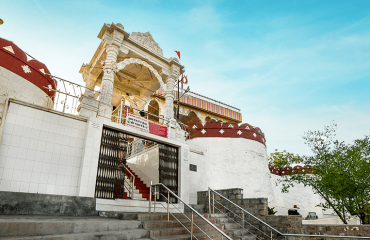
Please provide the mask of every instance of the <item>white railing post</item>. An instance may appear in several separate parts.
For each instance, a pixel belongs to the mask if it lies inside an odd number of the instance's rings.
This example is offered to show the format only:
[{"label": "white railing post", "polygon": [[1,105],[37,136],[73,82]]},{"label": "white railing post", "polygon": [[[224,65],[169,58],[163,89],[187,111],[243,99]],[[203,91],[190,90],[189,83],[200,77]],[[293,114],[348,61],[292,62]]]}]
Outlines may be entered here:
[{"label": "white railing post", "polygon": [[122,121],[121,123],[122,114],[123,100],[122,98],[121,100],[120,109],[119,118],[119,122],[121,125]]},{"label": "white railing post", "polygon": [[135,177],[131,172],[132,180],[132,200],[134,197],[134,189]]},{"label": "white railing post", "polygon": [[245,218],[244,212],[242,212],[242,236],[244,236],[244,216]]},{"label": "white railing post", "polygon": [[191,240],[193,239],[193,226],[194,222],[193,217],[193,212],[192,210],[191,217]]},{"label": "white railing post", "polygon": [[149,213],[151,213],[151,192],[152,186],[152,182],[151,180],[150,185],[149,199]]},{"label": "white railing post", "polygon": [[214,203],[215,199],[215,195],[213,192],[213,202],[212,206],[213,204],[212,208],[213,210],[212,212],[214,215],[215,211],[214,213],[215,204]]},{"label": "white railing post", "polygon": [[169,208],[169,204],[170,198],[169,200],[170,193],[168,190],[168,197],[167,201],[168,199],[167,204],[167,210],[168,216],[168,220],[169,222],[169,217],[170,213]]},{"label": "white railing post", "polygon": [[156,190],[157,186],[154,186],[154,215],[156,212],[156,197],[157,193]]},{"label": "white railing post", "polygon": [[210,215],[211,213],[211,193],[209,188],[208,191],[208,197],[209,209],[208,213],[209,212]]}]

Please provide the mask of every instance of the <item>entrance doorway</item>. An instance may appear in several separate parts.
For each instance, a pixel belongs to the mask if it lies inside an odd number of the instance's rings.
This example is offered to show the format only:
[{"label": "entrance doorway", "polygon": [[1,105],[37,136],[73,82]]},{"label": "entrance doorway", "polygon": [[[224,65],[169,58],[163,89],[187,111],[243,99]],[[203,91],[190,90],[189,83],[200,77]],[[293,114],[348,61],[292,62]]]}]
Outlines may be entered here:
[{"label": "entrance doorway", "polygon": [[[95,198],[118,199],[145,199],[149,200],[150,195],[149,190],[150,180],[154,183],[162,183],[172,191],[178,195],[178,148],[165,144],[141,138],[127,133],[104,127],[101,142],[96,181],[95,194]],[[158,201],[166,201],[167,193],[166,189],[160,187]],[[170,201],[175,204],[178,199],[171,197]]]}]

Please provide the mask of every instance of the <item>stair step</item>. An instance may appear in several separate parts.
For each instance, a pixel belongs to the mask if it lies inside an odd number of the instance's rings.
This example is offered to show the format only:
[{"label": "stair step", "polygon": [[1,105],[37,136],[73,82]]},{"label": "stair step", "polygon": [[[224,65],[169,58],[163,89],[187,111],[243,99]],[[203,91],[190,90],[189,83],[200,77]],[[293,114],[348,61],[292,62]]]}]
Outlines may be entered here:
[{"label": "stair step", "polygon": [[95,232],[85,233],[60,234],[56,235],[46,235],[26,236],[4,237],[0,237],[0,239],[4,239],[31,240],[37,239],[50,240],[103,240],[129,240],[140,239],[148,237],[148,230],[140,229],[130,229],[132,230],[114,231]]},{"label": "stair step", "polygon": [[[217,238],[221,239],[221,234],[215,230],[216,231],[208,232],[208,236],[203,233],[198,233],[192,235],[198,239],[209,239],[209,237],[212,239],[217,239]],[[173,236],[157,237],[152,239],[157,239],[174,240],[185,240],[191,239],[189,231],[187,234],[185,234]],[[229,236],[231,236],[233,234],[230,232],[224,232]]]},{"label": "stair step", "polygon": [[[163,228],[151,229],[150,232],[150,237],[154,238],[159,237],[170,236],[174,236],[186,234],[190,231],[191,227],[185,228],[182,225],[181,227],[171,228]],[[194,226],[193,228],[193,232],[194,234],[198,233],[202,233],[204,232],[206,233],[215,231],[217,230],[213,227],[207,224],[207,225]],[[223,226],[221,225],[217,225],[215,226],[221,230],[222,230]]]},{"label": "stair step", "polygon": [[[182,227],[183,224],[185,227],[189,227],[191,226],[191,222],[190,221],[184,222],[186,221],[182,221],[181,224],[177,221],[175,220],[171,220],[169,221],[165,220],[157,221],[159,220],[156,220],[152,221],[143,221],[143,227],[146,229],[166,228],[171,228]],[[210,225],[204,221],[200,219],[193,222],[197,225],[200,227],[201,227],[205,225]],[[215,221],[210,221],[214,224],[215,224]]]},{"label": "stair step", "polygon": [[141,221],[128,220],[122,221],[111,219],[104,219],[100,217],[68,217],[62,216],[58,217],[52,216],[18,216],[14,215],[12,216],[4,215],[0,217],[0,237],[21,236],[25,235],[29,236],[36,235],[69,234],[95,232],[116,231],[120,231],[134,229],[139,229],[141,226]]}]

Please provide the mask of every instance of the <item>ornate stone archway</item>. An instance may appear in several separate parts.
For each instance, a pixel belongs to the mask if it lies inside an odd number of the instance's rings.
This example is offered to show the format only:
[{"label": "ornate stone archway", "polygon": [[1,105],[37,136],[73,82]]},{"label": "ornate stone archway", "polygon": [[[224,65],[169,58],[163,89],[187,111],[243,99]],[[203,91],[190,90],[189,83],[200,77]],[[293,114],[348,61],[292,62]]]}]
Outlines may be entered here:
[{"label": "ornate stone archway", "polygon": [[140,59],[136,58],[128,58],[130,59],[126,59],[118,63],[117,64],[117,71],[124,69],[127,65],[132,64],[138,64],[142,65],[146,67],[155,75],[159,82],[162,89],[166,89],[165,86],[164,82],[163,82],[162,78],[159,74],[151,65],[144,61]]}]

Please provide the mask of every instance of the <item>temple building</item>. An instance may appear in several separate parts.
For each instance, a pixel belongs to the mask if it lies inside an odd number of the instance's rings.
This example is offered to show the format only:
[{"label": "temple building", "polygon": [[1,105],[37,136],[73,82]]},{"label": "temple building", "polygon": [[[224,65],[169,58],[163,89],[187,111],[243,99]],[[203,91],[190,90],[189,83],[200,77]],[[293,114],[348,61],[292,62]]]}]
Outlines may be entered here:
[{"label": "temple building", "polygon": [[[266,137],[260,128],[242,121],[240,109],[185,89],[189,86],[184,82],[185,68],[177,58],[165,58],[161,49],[150,33],[126,32],[121,24],[103,24],[98,36],[101,42],[97,49],[91,52],[92,58],[79,68],[85,87],[52,75],[43,63],[31,58],[11,41],[0,38],[0,192],[4,199],[11,199],[6,204],[18,204],[19,208],[10,208],[0,202],[0,213],[18,214],[22,211],[48,213],[61,210],[50,208],[46,202],[53,196],[64,196],[73,200],[63,200],[64,209],[77,205],[75,211],[91,212],[98,211],[147,212],[150,208],[149,201],[156,201],[158,212],[167,212],[166,208],[161,207],[160,202],[171,200],[171,211],[184,210],[184,204],[172,195],[170,191],[189,204],[200,204],[200,192],[210,189],[239,189],[247,198],[263,198],[283,216],[295,205],[299,205],[301,214],[305,216],[310,212],[315,212],[320,218],[325,212],[316,206],[322,200],[309,189],[302,187],[294,188],[291,195],[283,194],[274,182],[282,174],[282,170],[269,167],[266,146]],[[167,187],[157,188],[153,196],[153,184],[160,183]],[[41,211],[35,204],[36,195],[38,204],[47,204]],[[267,214],[264,209],[260,214]]]}]

